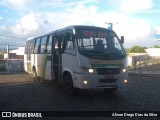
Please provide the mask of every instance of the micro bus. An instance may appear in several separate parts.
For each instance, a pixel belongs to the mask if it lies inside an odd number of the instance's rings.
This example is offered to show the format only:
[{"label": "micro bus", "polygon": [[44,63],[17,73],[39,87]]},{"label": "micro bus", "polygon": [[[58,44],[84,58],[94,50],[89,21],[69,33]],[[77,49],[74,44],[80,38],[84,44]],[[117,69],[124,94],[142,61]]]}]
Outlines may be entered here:
[{"label": "micro bus", "polygon": [[76,25],[74,26],[70,26],[50,32],[51,33],[44,34],[36,37],[30,38],[26,41],[25,50],[24,61],[24,65],[25,71],[33,74],[33,80],[47,80],[56,81],[62,84],[67,92],[71,94],[77,93],[78,89],[90,89],[95,88],[102,89],[105,91],[113,91],[117,89],[120,85],[126,84],[128,75],[126,67],[127,65],[126,57],[126,53],[124,47],[123,48],[124,37],[119,38],[114,31],[109,29],[93,26],[88,26]]}]

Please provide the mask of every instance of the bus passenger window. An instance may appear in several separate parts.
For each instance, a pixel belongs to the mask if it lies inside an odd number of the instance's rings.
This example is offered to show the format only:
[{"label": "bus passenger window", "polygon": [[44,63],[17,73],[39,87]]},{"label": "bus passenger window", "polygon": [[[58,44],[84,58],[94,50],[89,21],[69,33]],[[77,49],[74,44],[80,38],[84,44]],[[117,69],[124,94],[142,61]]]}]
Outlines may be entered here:
[{"label": "bus passenger window", "polygon": [[47,47],[47,53],[52,53],[52,35],[50,35]]},{"label": "bus passenger window", "polygon": [[41,48],[40,53],[46,53],[47,51],[46,47],[47,41],[47,36],[46,36],[42,38],[41,41]]},{"label": "bus passenger window", "polygon": [[54,51],[52,51],[56,54],[58,54],[58,40],[55,36],[54,41],[54,49],[53,47]]},{"label": "bus passenger window", "polygon": [[41,38],[37,38],[36,41],[34,51],[34,53],[39,53],[40,51],[40,42]]},{"label": "bus passenger window", "polygon": [[71,41],[67,41],[66,49],[68,49],[73,50],[74,49],[73,42]]},{"label": "bus passenger window", "polygon": [[27,40],[25,47],[25,54],[28,54],[28,42]]},{"label": "bus passenger window", "polygon": [[65,51],[63,52],[73,54],[75,55],[76,54],[75,47],[73,41],[67,41]]}]

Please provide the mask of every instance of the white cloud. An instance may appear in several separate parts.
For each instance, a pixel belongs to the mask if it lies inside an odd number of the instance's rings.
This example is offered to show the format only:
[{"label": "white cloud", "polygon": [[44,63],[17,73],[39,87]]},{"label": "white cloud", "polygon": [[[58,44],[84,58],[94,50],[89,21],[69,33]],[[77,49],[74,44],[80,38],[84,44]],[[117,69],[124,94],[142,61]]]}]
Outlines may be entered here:
[{"label": "white cloud", "polygon": [[160,25],[154,28],[154,33],[156,34],[160,34]]},{"label": "white cloud", "polygon": [[145,36],[149,34],[151,29],[152,28],[148,25],[150,24],[148,23],[144,20],[140,19],[127,16],[123,15],[122,15],[119,22],[117,26],[118,26],[117,29],[119,32],[125,34],[128,38],[132,40],[140,36]]},{"label": "white cloud", "polygon": [[77,1],[61,0],[41,0],[43,1],[35,0],[1,0],[0,3],[0,5],[4,6],[10,9],[12,9],[26,11],[32,12],[33,11],[37,11],[48,8],[58,8],[62,7],[60,8],[73,7],[79,5],[83,5],[89,3],[96,3],[102,0],[85,0]]},{"label": "white cloud", "polygon": [[134,12],[144,10],[150,9],[153,5],[152,0],[122,0],[121,5],[121,10],[125,12]]},{"label": "white cloud", "polygon": [[[132,17],[123,13],[107,11],[101,12],[98,11],[98,7],[94,5],[91,4],[90,6],[85,6],[84,3],[88,3],[92,1],[90,0],[84,0],[81,2],[74,2],[66,3],[69,7],[66,8],[65,11],[59,12],[53,12],[55,11],[47,12],[30,12],[30,13],[23,16],[17,21],[16,25],[14,25],[8,28],[9,32],[13,33],[14,36],[26,37],[30,37],[41,33],[45,33],[56,29],[70,25],[91,25],[103,27],[107,27],[108,26],[104,23],[107,22],[115,22],[114,26],[114,30],[118,33],[119,36],[124,35],[125,37],[125,45],[128,46],[126,45],[132,46],[133,44],[137,44],[137,42],[144,43],[145,46],[146,42],[146,38],[151,40],[151,26],[144,20],[139,18]],[[130,0],[129,2],[123,3],[121,5],[122,10],[128,11],[131,12],[139,10],[149,9],[151,6],[151,0],[146,0],[146,3],[142,0],[146,6],[143,6],[141,0],[137,1],[138,0]],[[14,3],[14,5],[20,5],[25,6],[25,7],[29,5],[30,0],[29,0],[25,3]],[[63,0],[56,4],[59,4],[57,5],[61,6],[65,5]],[[49,0],[48,4],[52,5],[53,2]],[[40,1],[38,4],[39,5],[45,6],[46,4],[43,5]],[[149,40],[151,41],[147,41],[147,45],[151,43],[153,41]],[[30,7],[35,4],[35,0],[34,1]],[[1,32],[2,28],[0,28]],[[135,8],[131,7],[134,6]],[[118,24],[115,23],[118,22]],[[10,0],[5,0],[8,1]],[[134,5],[137,4],[139,5]]]},{"label": "white cloud", "polygon": [[37,22],[36,17],[33,13],[29,13],[31,14],[28,14],[24,16],[19,20],[18,20],[16,25],[10,27],[10,29],[14,35],[15,34],[16,36],[27,37],[29,35],[33,34],[35,30],[36,31],[37,31],[39,27],[38,20]]},{"label": "white cloud", "polygon": [[[146,35],[147,37],[151,35],[151,26],[145,20],[132,17],[122,13],[116,12],[109,12],[107,11],[99,13],[98,11],[98,7],[92,5],[88,7],[87,7],[83,5],[79,5],[75,7],[71,9],[67,9],[67,12],[63,13],[53,13],[53,15],[52,15],[48,13],[44,18],[51,22],[48,22],[54,24],[56,29],[57,28],[64,27],[70,25],[82,24],[85,25],[93,25],[102,27],[106,27],[108,26],[104,23],[107,22],[114,22],[114,29],[117,33],[119,36],[124,35],[125,37],[125,46],[132,46],[133,44],[137,44],[136,40],[147,45],[148,45],[151,43],[148,41],[149,44],[146,43]],[[42,16],[38,18],[43,20]],[[115,23],[118,22],[118,24]]]},{"label": "white cloud", "polygon": [[1,24],[0,29],[0,34],[3,35],[4,34],[5,36],[5,33],[9,32],[7,27],[6,26],[2,26]]},{"label": "white cloud", "polygon": [[24,5],[25,4],[25,0],[8,0],[8,2],[19,6],[20,5]]},{"label": "white cloud", "polygon": [[38,24],[36,18],[33,13],[29,13],[31,14],[25,15],[25,16],[21,18],[20,23],[24,29],[29,30],[37,30],[38,28]]},{"label": "white cloud", "polygon": [[[122,34],[125,38],[125,44],[123,45],[130,47],[134,45],[139,45],[141,44],[143,46],[150,46],[152,42],[152,28],[149,24],[149,23],[144,20],[139,18],[135,18],[130,16],[128,16],[124,14],[119,14],[118,20],[119,18],[118,24],[115,23],[113,28],[117,33],[120,37]],[[147,43],[146,41],[147,39]]]},{"label": "white cloud", "polygon": [[91,5],[90,7],[86,7],[82,5],[79,5],[73,8],[67,8],[65,12],[55,13],[57,12],[47,13],[38,13],[37,15],[39,22],[43,27],[47,26],[50,29],[49,25],[51,25],[52,29],[54,28],[52,27],[57,28],[64,27],[70,25],[83,24],[87,24],[94,25],[94,22],[98,22],[94,20],[96,19],[95,15],[99,15],[97,13],[97,9],[99,9],[95,6]]},{"label": "white cloud", "polygon": [[29,9],[27,8],[28,0],[1,0],[0,2],[0,6],[1,5],[10,9],[22,10]]},{"label": "white cloud", "polygon": [[82,0],[78,1],[72,2],[71,1],[66,4],[66,3],[63,5],[68,6],[74,6],[83,5],[87,3],[93,3],[91,4],[96,3],[97,3],[101,1],[102,0]]}]

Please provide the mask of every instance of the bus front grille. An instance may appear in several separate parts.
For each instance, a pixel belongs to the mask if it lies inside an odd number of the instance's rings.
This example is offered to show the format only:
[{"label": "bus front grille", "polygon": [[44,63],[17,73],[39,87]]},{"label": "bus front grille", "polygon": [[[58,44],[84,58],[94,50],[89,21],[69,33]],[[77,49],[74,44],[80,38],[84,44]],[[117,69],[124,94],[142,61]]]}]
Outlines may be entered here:
[{"label": "bus front grille", "polygon": [[96,71],[97,69],[97,74],[100,75],[113,75],[120,74],[120,72],[121,68],[97,68]]}]

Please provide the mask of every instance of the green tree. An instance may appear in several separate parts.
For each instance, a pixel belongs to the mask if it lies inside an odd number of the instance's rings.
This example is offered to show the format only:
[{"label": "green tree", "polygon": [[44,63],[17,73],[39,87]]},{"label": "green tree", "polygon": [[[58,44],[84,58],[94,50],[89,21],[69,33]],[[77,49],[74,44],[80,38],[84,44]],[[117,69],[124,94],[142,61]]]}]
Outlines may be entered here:
[{"label": "green tree", "polygon": [[147,47],[143,47],[145,49],[149,49]]},{"label": "green tree", "polygon": [[133,46],[130,50],[129,52],[132,53],[146,53],[145,48],[140,46]]},{"label": "green tree", "polygon": [[129,55],[130,49],[128,48],[126,49],[124,50],[126,50],[126,54]]},{"label": "green tree", "polygon": [[160,45],[155,45],[154,48],[160,48]]}]

